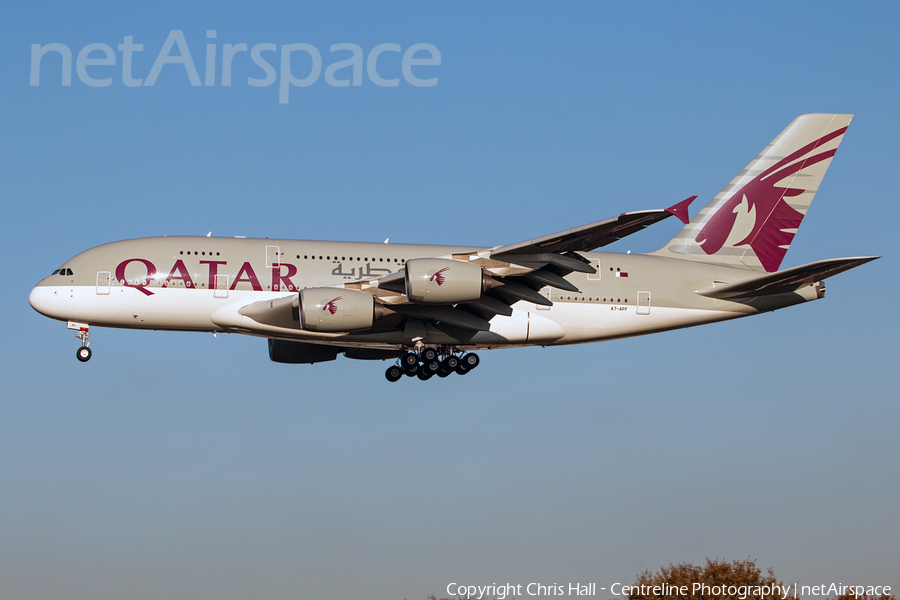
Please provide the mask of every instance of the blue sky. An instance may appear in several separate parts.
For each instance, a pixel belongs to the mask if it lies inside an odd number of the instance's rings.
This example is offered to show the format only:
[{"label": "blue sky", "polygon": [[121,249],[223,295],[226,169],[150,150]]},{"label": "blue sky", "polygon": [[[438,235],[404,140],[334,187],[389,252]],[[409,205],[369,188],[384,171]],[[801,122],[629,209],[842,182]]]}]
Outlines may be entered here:
[{"label": "blue sky", "polygon": [[[0,9],[0,178],[4,185],[2,309],[10,317],[0,362],[5,387],[0,413],[0,598],[417,598],[444,593],[448,583],[632,582],[641,571],[683,561],[754,558],[785,581],[877,584],[898,587],[898,410],[896,389],[898,264],[896,185],[900,8],[891,3],[633,3],[437,5],[418,3],[57,3],[21,3]],[[884,255],[883,259],[829,280],[826,300],[736,322],[590,346],[484,352],[481,367],[464,378],[387,384],[383,364],[351,361],[294,367],[269,363],[264,340],[236,336],[99,330],[93,334],[94,360],[80,365],[72,332],[32,311],[26,300],[31,287],[71,256],[108,240],[178,234],[494,245],[513,242],[634,210],[664,207],[697,193],[696,212],[799,113],[843,111],[857,115],[782,266],[841,256]],[[181,29],[203,80],[208,30],[215,30],[219,60],[224,44],[312,44],[323,57],[322,77],[279,104],[279,87],[246,85],[264,74],[245,54],[236,56],[232,86],[192,86],[182,65],[166,65],[153,87],[125,87],[120,65],[87,67],[94,77],[113,77],[108,88],[60,81],[58,56],[46,56],[39,86],[29,86],[32,44],[65,43],[74,55],[93,42],[116,48],[129,35],[145,49],[134,56],[133,77],[146,78],[169,33]],[[438,85],[415,88],[402,77],[399,54],[385,53],[379,76],[400,79],[398,86],[329,87],[323,75],[338,43],[436,46],[442,64],[415,68]],[[616,244],[614,251],[651,251],[661,246],[679,229],[673,218]]]}]

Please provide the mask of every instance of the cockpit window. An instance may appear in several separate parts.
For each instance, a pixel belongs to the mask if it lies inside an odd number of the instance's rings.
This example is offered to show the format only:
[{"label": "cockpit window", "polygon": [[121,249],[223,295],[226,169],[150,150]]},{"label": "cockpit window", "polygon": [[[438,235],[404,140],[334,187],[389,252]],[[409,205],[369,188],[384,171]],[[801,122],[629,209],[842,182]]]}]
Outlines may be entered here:
[{"label": "cockpit window", "polygon": [[67,276],[71,276],[73,275],[73,271],[69,268],[68,267],[65,271],[67,272],[65,273]]},{"label": "cockpit window", "polygon": [[72,269],[68,268],[61,268],[56,270],[51,273],[51,277],[53,275],[72,276],[74,274],[73,273]]},{"label": "cockpit window", "polygon": [[51,274],[52,275],[50,276],[59,274],[59,273],[61,269],[56,269],[58,270],[54,270]]}]

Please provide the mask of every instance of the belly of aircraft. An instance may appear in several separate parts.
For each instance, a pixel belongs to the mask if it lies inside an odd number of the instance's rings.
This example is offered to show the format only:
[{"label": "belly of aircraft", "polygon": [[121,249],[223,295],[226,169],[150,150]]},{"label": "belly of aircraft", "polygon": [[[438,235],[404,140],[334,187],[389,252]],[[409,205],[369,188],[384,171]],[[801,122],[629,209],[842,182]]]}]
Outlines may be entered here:
[{"label": "belly of aircraft", "polygon": [[557,302],[548,310],[539,310],[532,304],[523,302],[515,303],[511,317],[499,315],[491,319],[489,331],[469,332],[462,341],[429,324],[376,333],[317,334],[296,328],[277,327],[258,323],[239,313],[240,308],[254,302],[284,298],[284,293],[274,292],[232,291],[227,298],[216,298],[208,290],[154,289],[151,297],[132,287],[112,288],[108,294],[97,294],[95,287],[77,286],[42,286],[34,289],[29,300],[39,312],[53,318],[99,326],[145,329],[175,329],[191,331],[231,331],[259,336],[306,340],[334,344],[381,344],[386,347],[413,343],[415,338],[422,338],[424,343],[454,345],[469,348],[480,348],[531,345],[562,345],[614,339],[732,318],[738,315],[720,311],[662,307],[652,307],[648,314],[638,314],[635,306]]}]

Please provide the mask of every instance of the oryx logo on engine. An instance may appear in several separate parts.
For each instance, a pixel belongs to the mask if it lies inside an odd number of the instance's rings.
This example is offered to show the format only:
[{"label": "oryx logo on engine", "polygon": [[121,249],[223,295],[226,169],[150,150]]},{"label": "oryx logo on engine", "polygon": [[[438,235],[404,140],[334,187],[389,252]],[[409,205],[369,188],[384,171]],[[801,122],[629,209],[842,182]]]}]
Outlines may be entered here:
[{"label": "oryx logo on engine", "polygon": [[429,281],[436,282],[441,287],[444,283],[446,278],[443,274],[444,272],[449,270],[449,267],[444,267],[436,272],[430,276]]},{"label": "oryx logo on engine", "polygon": [[338,309],[336,302],[342,299],[342,295],[334,298],[325,304],[322,308],[323,311],[328,311],[332,316],[336,313]]}]

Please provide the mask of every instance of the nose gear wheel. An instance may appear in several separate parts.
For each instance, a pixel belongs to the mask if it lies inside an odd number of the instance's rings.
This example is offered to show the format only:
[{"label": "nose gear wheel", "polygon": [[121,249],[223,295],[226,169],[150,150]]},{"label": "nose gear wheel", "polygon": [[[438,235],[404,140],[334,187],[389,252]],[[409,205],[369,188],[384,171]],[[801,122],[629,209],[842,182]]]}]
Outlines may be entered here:
[{"label": "nose gear wheel", "polygon": [[81,328],[76,334],[76,338],[81,339],[82,346],[76,350],[76,358],[81,362],[87,362],[92,357],[92,352],[89,347],[90,343],[90,336],[88,328]]}]

